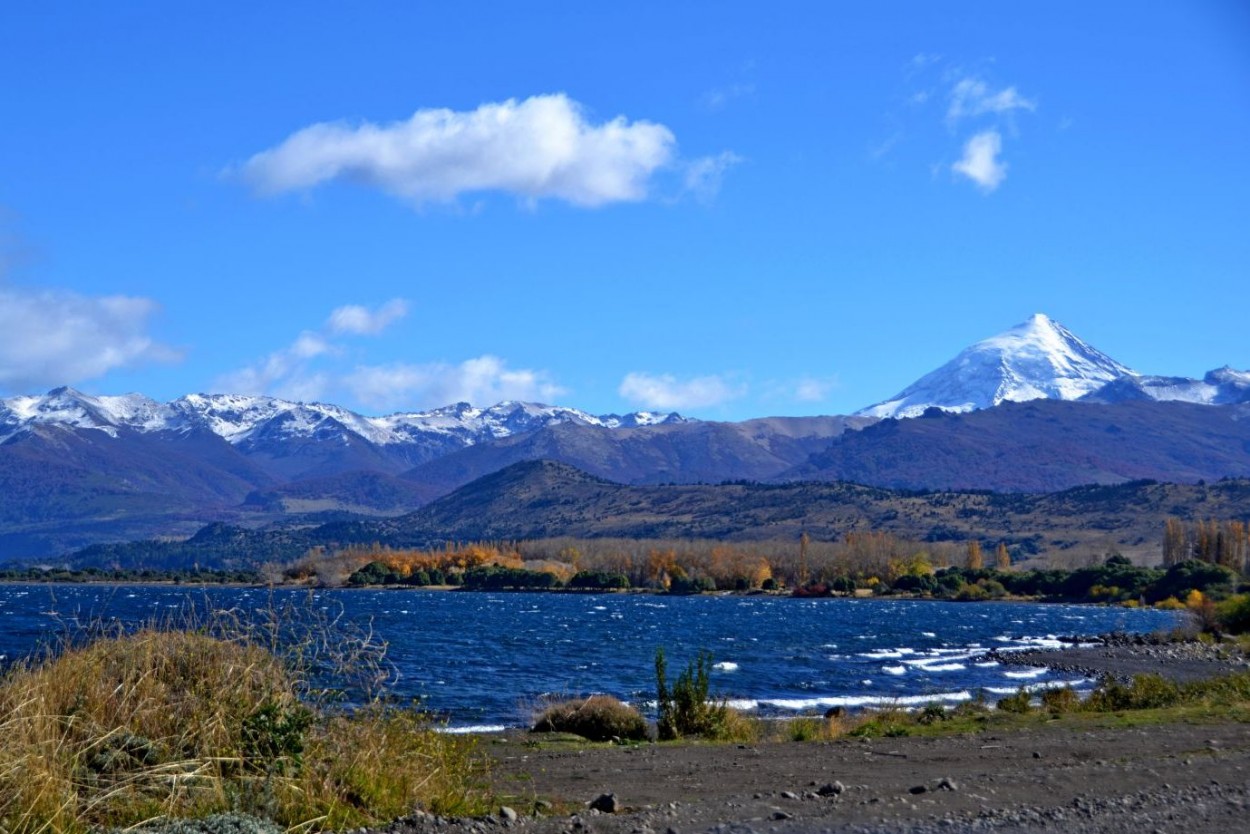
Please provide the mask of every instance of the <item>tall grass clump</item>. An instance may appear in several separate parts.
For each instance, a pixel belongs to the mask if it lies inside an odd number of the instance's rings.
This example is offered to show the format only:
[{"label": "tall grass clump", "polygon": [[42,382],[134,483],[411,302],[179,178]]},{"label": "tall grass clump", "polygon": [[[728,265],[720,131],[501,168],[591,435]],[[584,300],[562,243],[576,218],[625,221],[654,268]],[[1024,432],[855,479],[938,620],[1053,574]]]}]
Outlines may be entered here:
[{"label": "tall grass clump", "polygon": [[724,698],[716,698],[710,695],[710,674],[714,660],[709,652],[702,651],[690,662],[671,687],[668,682],[666,658],[662,647],[656,650],[655,667],[657,683],[657,735],[660,740],[673,740],[685,737],[699,737],[715,740],[753,740],[759,736],[759,724],[729,707]]},{"label": "tall grass clump", "polygon": [[374,700],[353,712],[328,710],[310,697],[312,676],[292,658],[319,653],[311,648],[278,653],[246,633],[227,635],[218,623],[195,631],[152,627],[101,637],[13,667],[0,678],[0,830],[8,834],[51,834],[131,827],[152,820],[193,819],[226,812],[253,814],[286,826],[328,828],[382,822],[407,813],[419,805],[442,811],[475,810],[477,767],[469,741],[437,732],[419,714]]}]

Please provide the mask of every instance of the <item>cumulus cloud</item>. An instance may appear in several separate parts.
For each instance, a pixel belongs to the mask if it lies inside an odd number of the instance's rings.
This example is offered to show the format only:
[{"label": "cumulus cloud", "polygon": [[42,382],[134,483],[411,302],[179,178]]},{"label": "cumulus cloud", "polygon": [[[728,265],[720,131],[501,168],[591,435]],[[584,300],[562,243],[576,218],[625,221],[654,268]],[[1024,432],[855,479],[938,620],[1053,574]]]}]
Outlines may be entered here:
[{"label": "cumulus cloud", "polygon": [[154,301],[143,297],[111,296],[94,297],[61,290],[31,290],[0,286],[0,385],[15,390],[70,384],[100,377],[113,370],[151,362],[170,362],[180,359],[179,352],[154,340],[147,332],[149,320],[159,308]]},{"label": "cumulus cloud", "polygon": [[1024,97],[1013,87],[1007,87],[994,92],[985,81],[975,77],[967,77],[957,81],[951,90],[949,104],[946,117],[949,124],[953,125],[963,119],[987,114],[1000,115],[1007,115],[1016,110],[1034,111],[1037,103]]},{"label": "cumulus cloud", "polygon": [[491,191],[507,192],[527,200],[556,199],[587,207],[646,199],[652,174],[674,161],[676,137],[667,126],[643,120],[629,121],[622,116],[600,123],[591,122],[582,106],[562,93],[483,104],[474,110],[420,109],[409,120],[387,124],[318,123],[299,130],[275,147],[254,155],[236,171],[260,193],[271,194],[308,189],[332,180],[346,180],[372,186],[418,204],[452,201],[462,194]]},{"label": "cumulus cloud", "polygon": [[326,394],[326,378],[309,370],[311,361],[321,356],[335,352],[337,348],[328,342],[319,334],[305,330],[289,346],[271,353],[250,365],[222,375],[215,382],[216,389],[233,393],[255,395],[269,394],[298,401],[310,401],[320,399]]},{"label": "cumulus cloud", "polygon": [[714,406],[742,396],[746,393],[746,386],[732,383],[717,374],[682,381],[669,374],[655,375],[639,372],[631,372],[625,376],[618,389],[619,395],[631,402],[651,410],[668,410],[701,408]]},{"label": "cumulus cloud", "polygon": [[215,384],[221,390],[243,394],[268,394],[298,401],[309,401],[325,398],[333,387],[333,377],[313,369],[314,359],[343,353],[343,346],[331,337],[349,335],[378,335],[387,327],[407,314],[409,303],[396,297],[373,309],[358,305],[344,305],[333,310],[320,330],[305,330],[288,346],[280,349],[249,365],[218,377]]},{"label": "cumulus cloud", "polygon": [[508,400],[550,402],[566,393],[545,371],[509,368],[503,359],[489,354],[454,364],[441,362],[358,367],[344,379],[344,384],[357,400],[375,408],[415,407],[420,408],[435,407],[457,402],[486,405]]},{"label": "cumulus cloud", "polygon": [[951,166],[953,171],[971,180],[983,191],[987,193],[994,191],[1006,177],[1007,164],[998,158],[1002,148],[1001,136],[996,130],[989,130],[974,135],[965,144],[962,158]]},{"label": "cumulus cloud", "polygon": [[391,299],[373,311],[358,305],[348,305],[335,309],[331,314],[326,326],[332,333],[341,334],[376,335],[391,324],[407,315],[409,306],[404,299]]}]

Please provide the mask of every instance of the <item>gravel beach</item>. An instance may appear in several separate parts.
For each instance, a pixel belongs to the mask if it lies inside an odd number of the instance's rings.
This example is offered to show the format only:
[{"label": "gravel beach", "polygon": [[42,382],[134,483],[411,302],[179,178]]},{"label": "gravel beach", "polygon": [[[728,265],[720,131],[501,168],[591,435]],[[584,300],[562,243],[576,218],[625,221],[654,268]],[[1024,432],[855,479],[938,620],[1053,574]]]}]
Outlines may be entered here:
[{"label": "gravel beach", "polygon": [[[1250,827],[1250,725],[1232,722],[1114,727],[1065,721],[1018,730],[936,738],[895,738],[794,743],[653,745],[562,749],[535,747],[522,733],[483,741],[495,761],[493,784],[513,805],[486,819],[454,820],[421,814],[394,822],[387,830],[393,834],[440,831],[450,834],[477,834],[506,829],[537,834],[784,834],[788,832],[924,832],[981,831],[1026,832],[1237,832]],[[1014,655],[1012,661],[1121,677],[1152,670],[1181,680],[1246,668],[1222,650],[1194,643],[1174,644],[1110,636],[1095,647]]]}]

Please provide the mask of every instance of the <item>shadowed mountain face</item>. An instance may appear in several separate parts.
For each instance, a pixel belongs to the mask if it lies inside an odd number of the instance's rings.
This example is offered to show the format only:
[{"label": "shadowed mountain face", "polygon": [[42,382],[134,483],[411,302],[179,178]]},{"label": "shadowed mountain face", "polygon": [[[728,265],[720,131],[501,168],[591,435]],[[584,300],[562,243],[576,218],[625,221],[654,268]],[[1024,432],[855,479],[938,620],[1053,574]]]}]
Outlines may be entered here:
[{"label": "shadowed mountain face", "polygon": [[615,430],[569,423],[550,426],[531,433],[480,444],[443,457],[406,472],[404,477],[440,495],[514,463],[529,460],[550,460],[566,463],[591,474],[622,483],[640,484],[673,483],[716,483],[727,480],[771,480],[804,461],[846,431],[872,423],[868,418],[817,417],[813,418],[767,418],[739,423],[702,422]]},{"label": "shadowed mountain face", "polygon": [[1025,403],[1005,403],[995,408],[964,414],[948,414],[934,410],[916,419],[883,421],[859,432],[847,433],[804,464],[783,474],[781,479],[842,480],[905,489],[988,489],[1000,491],[1045,492],[1086,484],[1106,484],[1146,478],[1184,483],[1250,475],[1250,406],[1209,406],[1178,402],[1128,401],[1113,405],[1042,400]]},{"label": "shadowed mountain face", "polygon": [[375,529],[382,540],[435,543],[447,540],[519,540],[551,536],[750,540],[796,539],[803,531],[820,540],[835,540],[852,531],[884,531],[912,540],[957,541],[972,538],[1028,543],[1037,552],[1069,548],[1077,542],[1103,546],[1156,549],[1164,519],[1170,515],[1193,518],[1238,518],[1250,515],[1250,480],[1230,480],[1206,486],[1137,482],[1104,487],[1090,486],[1039,495],[943,492],[923,493],[893,491],[847,483],[810,483],[629,486],[611,483],[559,463],[542,461],[521,463],[481,479],[409,515],[379,522]]}]

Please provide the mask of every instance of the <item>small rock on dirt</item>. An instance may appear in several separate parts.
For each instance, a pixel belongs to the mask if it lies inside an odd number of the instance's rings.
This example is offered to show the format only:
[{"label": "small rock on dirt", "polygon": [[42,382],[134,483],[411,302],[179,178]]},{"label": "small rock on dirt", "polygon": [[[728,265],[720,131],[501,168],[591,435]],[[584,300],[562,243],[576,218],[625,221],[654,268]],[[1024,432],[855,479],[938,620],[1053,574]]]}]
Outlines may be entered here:
[{"label": "small rock on dirt", "polygon": [[615,794],[611,793],[601,795],[588,804],[592,810],[596,810],[602,813],[613,814],[618,812],[621,807],[620,803]]}]

